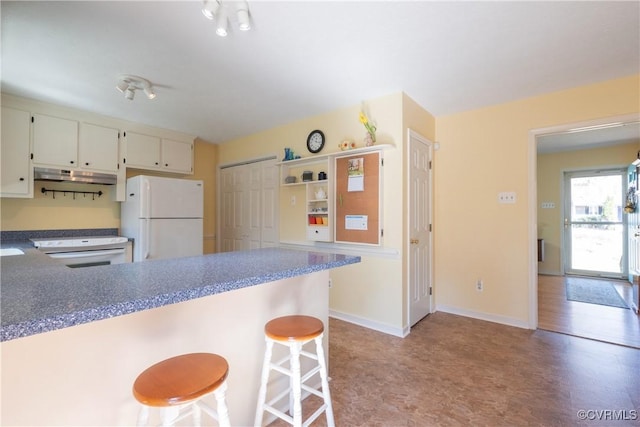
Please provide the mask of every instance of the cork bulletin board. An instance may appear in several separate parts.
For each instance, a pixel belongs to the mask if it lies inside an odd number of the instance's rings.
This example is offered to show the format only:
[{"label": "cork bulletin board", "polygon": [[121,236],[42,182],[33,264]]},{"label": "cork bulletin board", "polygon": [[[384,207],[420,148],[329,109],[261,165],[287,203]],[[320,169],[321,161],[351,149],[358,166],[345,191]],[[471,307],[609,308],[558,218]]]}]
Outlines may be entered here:
[{"label": "cork bulletin board", "polygon": [[349,243],[372,244],[376,245],[380,244],[381,225],[380,218],[380,171],[381,157],[380,152],[368,153],[336,158],[335,171],[336,181],[335,202],[335,241]]}]

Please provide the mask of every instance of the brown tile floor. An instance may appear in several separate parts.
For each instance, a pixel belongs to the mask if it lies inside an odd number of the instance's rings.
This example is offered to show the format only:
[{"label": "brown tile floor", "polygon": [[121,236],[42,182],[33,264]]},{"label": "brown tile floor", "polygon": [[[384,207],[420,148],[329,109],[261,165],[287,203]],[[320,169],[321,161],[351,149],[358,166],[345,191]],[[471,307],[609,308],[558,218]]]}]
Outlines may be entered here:
[{"label": "brown tile floor", "polygon": [[[337,426],[501,426],[640,425],[640,420],[606,420],[580,421],[578,410],[594,411],[588,415],[596,418],[596,410],[626,411],[615,413],[630,419],[640,410],[640,350],[540,330],[531,331],[439,312],[429,316],[415,326],[409,336],[402,339],[334,319],[329,324],[331,392]],[[305,400],[304,413],[312,413],[315,397]],[[327,424],[322,415],[313,425],[320,426]],[[273,426],[285,425],[278,420]]]},{"label": "brown tile floor", "polygon": [[[640,348],[640,317],[633,310],[574,301],[568,301],[566,297],[565,282],[569,280],[590,281],[602,281],[603,279],[588,278],[573,276],[555,276],[539,275],[538,280],[538,327],[545,330],[564,333],[602,341]],[[631,286],[623,281],[609,281],[614,285],[619,293],[631,307]]]}]

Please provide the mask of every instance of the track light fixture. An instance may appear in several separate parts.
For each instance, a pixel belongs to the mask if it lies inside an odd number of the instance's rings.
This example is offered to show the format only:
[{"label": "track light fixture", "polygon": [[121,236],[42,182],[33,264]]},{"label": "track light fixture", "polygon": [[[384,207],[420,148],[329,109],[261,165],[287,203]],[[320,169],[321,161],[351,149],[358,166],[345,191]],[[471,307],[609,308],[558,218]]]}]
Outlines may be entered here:
[{"label": "track light fixture", "polygon": [[239,1],[229,1],[223,2],[223,0],[203,0],[204,5],[202,11],[203,15],[208,19],[216,21],[216,33],[222,37],[228,36],[229,18],[234,10],[237,18],[238,28],[242,31],[247,31],[251,29],[250,15],[247,1],[243,0]]},{"label": "track light fixture", "polygon": [[149,100],[154,99],[156,95],[150,82],[143,78],[137,76],[129,75],[121,75],[117,84],[116,87],[120,92],[124,93],[125,98],[129,100],[133,100],[135,95],[135,90],[142,90]]}]

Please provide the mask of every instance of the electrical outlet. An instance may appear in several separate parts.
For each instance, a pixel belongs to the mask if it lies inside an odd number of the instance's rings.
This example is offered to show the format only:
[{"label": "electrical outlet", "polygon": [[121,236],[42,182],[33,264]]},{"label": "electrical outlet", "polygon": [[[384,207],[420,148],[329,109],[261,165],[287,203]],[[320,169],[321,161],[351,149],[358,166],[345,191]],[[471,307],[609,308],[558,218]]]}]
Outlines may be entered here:
[{"label": "electrical outlet", "polygon": [[295,206],[296,204],[296,196],[291,196],[290,201],[291,206]]},{"label": "electrical outlet", "polygon": [[330,277],[328,283],[330,289],[332,286],[332,280]]},{"label": "electrical outlet", "polygon": [[515,204],[516,202],[516,193],[514,192],[500,192],[498,195],[498,202],[501,204]]},{"label": "electrical outlet", "polygon": [[483,281],[480,279],[479,279],[476,284],[476,289],[478,292],[482,292],[483,290]]}]

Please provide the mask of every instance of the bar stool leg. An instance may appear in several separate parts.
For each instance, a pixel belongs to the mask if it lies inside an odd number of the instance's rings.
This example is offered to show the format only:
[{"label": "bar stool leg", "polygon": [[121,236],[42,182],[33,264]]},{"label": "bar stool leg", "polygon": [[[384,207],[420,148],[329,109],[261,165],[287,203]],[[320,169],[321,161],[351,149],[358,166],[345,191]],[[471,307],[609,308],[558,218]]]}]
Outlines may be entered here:
[{"label": "bar stool leg", "polygon": [[219,388],[214,391],[214,395],[216,399],[217,403],[217,407],[218,421],[219,427],[230,427],[230,422],[228,410],[226,403],[226,395],[227,385],[225,381]]},{"label": "bar stool leg", "polygon": [[201,425],[201,411],[200,406],[196,403],[192,405],[192,413],[193,423],[194,427],[200,427]]},{"label": "bar stool leg", "polygon": [[147,425],[149,417],[149,407],[145,406],[141,406],[138,417],[137,424],[138,427],[145,426]]},{"label": "bar stool leg", "polygon": [[269,339],[265,339],[266,343],[266,346],[262,371],[261,385],[259,391],[256,412],[254,422],[254,426],[258,427],[262,425],[262,421],[266,396],[267,386],[269,378],[270,370],[270,362],[272,355],[273,346],[273,342]]},{"label": "bar stool leg", "polygon": [[320,364],[320,374],[322,385],[323,398],[326,406],[325,415],[326,413],[327,425],[330,427],[334,427],[335,425],[328,381],[328,375],[322,342],[323,335],[320,335],[314,339],[316,344],[316,350],[319,366]]},{"label": "bar stool leg", "polygon": [[294,427],[301,427],[302,423],[301,396],[301,376],[300,359],[301,343],[297,342],[289,343],[291,354],[290,364],[292,381],[292,389],[291,393],[293,397],[293,406],[290,410],[293,417]]},{"label": "bar stool leg", "polygon": [[170,407],[166,407],[162,409],[162,427],[172,427],[176,418],[178,417],[179,413],[179,407],[172,406]]}]

